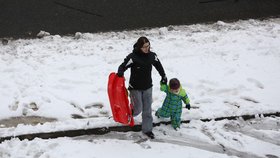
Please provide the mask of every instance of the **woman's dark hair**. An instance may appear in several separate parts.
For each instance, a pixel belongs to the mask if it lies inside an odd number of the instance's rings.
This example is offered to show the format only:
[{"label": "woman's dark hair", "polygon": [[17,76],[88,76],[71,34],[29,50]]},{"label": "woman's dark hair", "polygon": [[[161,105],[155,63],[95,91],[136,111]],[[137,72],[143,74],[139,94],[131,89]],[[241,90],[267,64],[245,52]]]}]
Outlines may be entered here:
[{"label": "woman's dark hair", "polygon": [[142,48],[145,43],[150,43],[147,37],[141,36],[143,37],[140,37],[134,45],[134,47],[133,45],[134,50],[138,51]]}]

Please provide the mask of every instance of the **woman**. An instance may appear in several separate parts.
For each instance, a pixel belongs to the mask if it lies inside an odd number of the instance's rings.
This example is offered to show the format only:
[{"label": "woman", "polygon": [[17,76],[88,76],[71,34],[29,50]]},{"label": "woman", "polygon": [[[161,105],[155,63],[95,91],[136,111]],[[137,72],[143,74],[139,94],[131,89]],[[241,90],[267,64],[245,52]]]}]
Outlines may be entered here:
[{"label": "woman", "polygon": [[140,37],[134,45],[133,48],[133,52],[131,53],[125,58],[123,63],[119,66],[117,75],[121,77],[129,67],[131,71],[128,90],[130,91],[130,97],[131,103],[133,107],[133,116],[138,116],[142,111],[142,132],[153,140],[154,136],[152,130],[153,126],[152,107],[151,109],[152,101],[152,79],[151,75],[152,67],[153,65],[159,73],[162,78],[161,82],[167,84],[167,78],[165,74],[164,70],[156,54],[150,51],[150,44],[149,40],[145,37]]}]

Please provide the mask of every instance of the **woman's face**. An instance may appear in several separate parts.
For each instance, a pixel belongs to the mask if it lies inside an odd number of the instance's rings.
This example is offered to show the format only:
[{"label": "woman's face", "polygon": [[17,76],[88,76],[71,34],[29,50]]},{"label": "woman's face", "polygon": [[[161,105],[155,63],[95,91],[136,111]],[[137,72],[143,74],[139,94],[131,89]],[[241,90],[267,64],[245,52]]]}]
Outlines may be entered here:
[{"label": "woman's face", "polygon": [[149,53],[150,47],[150,43],[148,42],[144,44],[141,48],[142,52],[145,53]]}]

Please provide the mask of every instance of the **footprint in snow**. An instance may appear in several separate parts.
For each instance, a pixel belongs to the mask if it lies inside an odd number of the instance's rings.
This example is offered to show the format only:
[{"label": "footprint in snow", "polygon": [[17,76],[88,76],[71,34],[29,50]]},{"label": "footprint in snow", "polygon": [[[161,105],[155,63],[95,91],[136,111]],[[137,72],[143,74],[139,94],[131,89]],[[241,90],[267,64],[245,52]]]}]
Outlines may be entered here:
[{"label": "footprint in snow", "polygon": [[264,85],[262,83],[255,79],[251,78],[247,78],[247,81],[251,83],[255,84],[255,86],[261,89],[264,89]]}]

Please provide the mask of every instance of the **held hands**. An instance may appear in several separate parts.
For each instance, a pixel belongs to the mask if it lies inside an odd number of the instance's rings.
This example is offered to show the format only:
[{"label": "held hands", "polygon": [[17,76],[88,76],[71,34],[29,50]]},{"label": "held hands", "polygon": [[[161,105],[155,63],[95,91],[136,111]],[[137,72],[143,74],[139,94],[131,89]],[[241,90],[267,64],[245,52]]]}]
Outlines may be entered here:
[{"label": "held hands", "polygon": [[186,107],[189,111],[191,107],[190,108],[190,104],[186,104],[185,109]]},{"label": "held hands", "polygon": [[162,78],[160,82],[163,84],[167,84],[167,77],[166,76],[162,77]]}]

